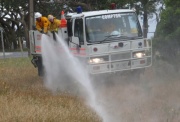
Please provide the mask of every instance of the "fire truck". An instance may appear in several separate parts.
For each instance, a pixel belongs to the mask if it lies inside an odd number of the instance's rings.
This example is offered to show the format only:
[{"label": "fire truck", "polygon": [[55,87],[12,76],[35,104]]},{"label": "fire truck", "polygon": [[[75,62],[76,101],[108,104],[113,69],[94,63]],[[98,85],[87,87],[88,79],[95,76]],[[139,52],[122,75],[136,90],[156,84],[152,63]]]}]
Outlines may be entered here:
[{"label": "fire truck", "polygon": [[[80,59],[82,59],[85,63],[89,73],[99,75],[97,74],[102,74],[128,71],[130,72],[134,71],[138,73],[144,71],[145,67],[150,67],[152,64],[152,43],[149,39],[143,38],[143,34],[140,23],[136,14],[135,10],[125,9],[102,10],[83,12],[81,7],[77,7],[77,12],[72,13],[68,13],[63,16],[64,13],[62,11],[61,26],[58,33],[66,42],[69,48],[73,55]],[[41,36],[42,34],[34,30],[30,30],[29,34],[30,40],[30,50],[33,57],[32,62],[34,66],[38,68],[38,74],[42,76],[43,68],[43,60],[41,54]]]}]

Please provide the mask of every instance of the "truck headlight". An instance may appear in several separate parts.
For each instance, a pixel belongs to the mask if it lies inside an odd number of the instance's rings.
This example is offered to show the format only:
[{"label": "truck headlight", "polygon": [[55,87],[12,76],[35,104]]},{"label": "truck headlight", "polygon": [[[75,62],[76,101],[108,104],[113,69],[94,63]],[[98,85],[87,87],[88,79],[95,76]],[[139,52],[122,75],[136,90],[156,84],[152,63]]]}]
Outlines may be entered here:
[{"label": "truck headlight", "polygon": [[103,63],[104,61],[104,59],[102,58],[93,58],[89,60],[89,63],[95,63],[95,64],[99,63]]},{"label": "truck headlight", "polygon": [[134,52],[133,55],[134,58],[141,58],[145,56],[145,53],[143,52]]}]

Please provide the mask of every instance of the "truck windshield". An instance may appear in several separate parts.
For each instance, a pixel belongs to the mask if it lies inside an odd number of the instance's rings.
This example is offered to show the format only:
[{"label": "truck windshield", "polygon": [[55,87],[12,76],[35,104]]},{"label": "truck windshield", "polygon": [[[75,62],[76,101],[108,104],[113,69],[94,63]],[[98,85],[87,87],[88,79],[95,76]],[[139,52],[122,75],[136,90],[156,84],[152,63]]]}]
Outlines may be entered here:
[{"label": "truck windshield", "polygon": [[[107,36],[114,35],[110,37],[114,37],[117,36],[116,38],[117,40],[117,37],[125,36],[128,37],[142,37],[142,31],[137,17],[135,13],[131,12],[133,13],[117,13],[102,15],[87,17],[86,17],[85,21],[86,21],[85,25],[86,31],[86,38],[87,42],[92,43],[94,43],[103,42],[101,41],[107,38]],[[110,41],[115,39],[109,38],[109,42]],[[129,39],[131,38],[126,38]]]}]

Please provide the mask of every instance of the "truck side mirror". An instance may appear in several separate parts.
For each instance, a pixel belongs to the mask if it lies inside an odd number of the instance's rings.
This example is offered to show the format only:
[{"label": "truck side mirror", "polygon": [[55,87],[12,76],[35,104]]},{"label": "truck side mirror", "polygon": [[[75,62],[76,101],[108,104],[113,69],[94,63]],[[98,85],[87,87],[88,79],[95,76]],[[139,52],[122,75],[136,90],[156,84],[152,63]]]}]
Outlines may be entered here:
[{"label": "truck side mirror", "polygon": [[79,45],[84,45],[84,41],[83,30],[83,22],[82,18],[79,19],[78,17],[75,21],[74,34],[75,37],[78,37],[79,43]]}]

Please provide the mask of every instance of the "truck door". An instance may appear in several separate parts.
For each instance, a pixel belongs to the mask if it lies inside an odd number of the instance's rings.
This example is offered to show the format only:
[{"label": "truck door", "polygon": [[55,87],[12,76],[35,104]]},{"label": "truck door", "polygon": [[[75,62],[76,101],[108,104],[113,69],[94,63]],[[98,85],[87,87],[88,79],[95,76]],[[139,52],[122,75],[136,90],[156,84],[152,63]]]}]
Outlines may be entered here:
[{"label": "truck door", "polygon": [[83,19],[82,18],[80,19],[75,19],[74,24],[74,39],[71,41],[77,41],[77,44],[82,45],[84,45],[84,37],[83,30],[84,32],[83,25]]},{"label": "truck door", "polygon": [[72,42],[70,42],[70,47],[74,54],[75,54],[75,53],[79,55],[83,55],[85,54],[84,35],[83,20],[82,18],[76,18],[75,20],[74,18],[73,25],[74,25],[73,30]]}]

